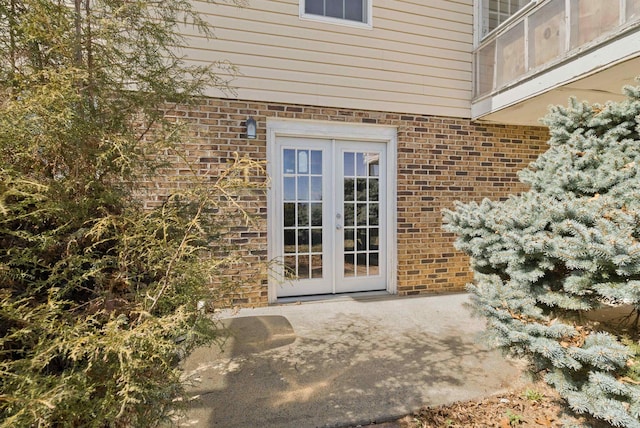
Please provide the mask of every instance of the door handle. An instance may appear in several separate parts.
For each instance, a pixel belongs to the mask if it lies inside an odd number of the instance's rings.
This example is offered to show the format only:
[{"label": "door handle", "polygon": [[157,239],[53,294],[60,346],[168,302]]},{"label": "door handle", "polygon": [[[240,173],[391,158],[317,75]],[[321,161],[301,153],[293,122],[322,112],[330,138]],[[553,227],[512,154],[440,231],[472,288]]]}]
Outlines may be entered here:
[{"label": "door handle", "polygon": [[340,224],[336,224],[336,228],[337,230],[341,230],[343,226]]}]

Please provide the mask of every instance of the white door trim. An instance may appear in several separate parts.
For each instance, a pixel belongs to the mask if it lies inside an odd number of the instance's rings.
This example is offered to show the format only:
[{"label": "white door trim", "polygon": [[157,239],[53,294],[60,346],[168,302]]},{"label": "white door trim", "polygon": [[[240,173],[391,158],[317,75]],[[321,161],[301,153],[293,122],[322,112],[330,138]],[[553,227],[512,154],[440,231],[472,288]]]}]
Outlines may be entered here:
[{"label": "white door trim", "polygon": [[[388,201],[386,205],[388,224],[386,237],[388,258],[387,265],[387,292],[394,295],[397,291],[397,185],[397,167],[396,163],[397,141],[397,127],[369,124],[342,123],[327,121],[313,121],[289,119],[275,119],[267,118],[267,176],[274,177],[273,161],[278,155],[276,142],[278,137],[316,138],[370,142],[381,142],[387,145],[387,162],[386,166],[387,176]],[[267,248],[269,261],[277,257],[277,244],[278,240],[271,236],[272,231],[279,230],[273,211],[277,202],[273,186],[270,187],[267,193]],[[270,273],[268,284],[268,303],[275,303],[277,299],[277,288],[286,279],[275,277]]]}]

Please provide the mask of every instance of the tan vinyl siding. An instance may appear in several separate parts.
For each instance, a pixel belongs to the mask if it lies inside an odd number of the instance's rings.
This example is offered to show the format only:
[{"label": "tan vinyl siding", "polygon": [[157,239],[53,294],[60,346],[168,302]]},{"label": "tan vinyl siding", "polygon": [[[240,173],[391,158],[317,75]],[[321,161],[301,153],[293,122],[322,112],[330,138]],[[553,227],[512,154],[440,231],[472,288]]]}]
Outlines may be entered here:
[{"label": "tan vinyl siding", "polygon": [[[239,99],[303,104],[460,117],[470,117],[473,1],[421,0],[373,0],[373,29],[367,29],[299,18],[299,0],[249,0],[248,5],[242,8],[222,3],[215,4],[197,3],[214,27],[216,39],[210,40],[190,35],[184,54],[196,62],[205,63],[217,60],[228,60],[239,68],[241,75],[232,83]],[[220,96],[212,90],[211,95]]]}]

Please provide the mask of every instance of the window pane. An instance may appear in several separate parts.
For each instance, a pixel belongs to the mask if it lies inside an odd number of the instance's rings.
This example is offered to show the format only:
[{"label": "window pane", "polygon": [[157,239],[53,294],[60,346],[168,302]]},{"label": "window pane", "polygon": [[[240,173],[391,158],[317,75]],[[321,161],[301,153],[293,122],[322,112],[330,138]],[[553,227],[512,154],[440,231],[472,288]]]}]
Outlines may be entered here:
[{"label": "window pane", "polygon": [[343,9],[343,0],[325,0],[326,9],[325,16],[333,17],[338,18],[344,18]]},{"label": "window pane", "polygon": [[324,0],[306,0],[305,3],[305,13],[321,15],[324,15],[324,8],[323,6]]},{"label": "window pane", "polygon": [[364,0],[345,0],[345,19],[361,22],[367,22],[364,18]]}]

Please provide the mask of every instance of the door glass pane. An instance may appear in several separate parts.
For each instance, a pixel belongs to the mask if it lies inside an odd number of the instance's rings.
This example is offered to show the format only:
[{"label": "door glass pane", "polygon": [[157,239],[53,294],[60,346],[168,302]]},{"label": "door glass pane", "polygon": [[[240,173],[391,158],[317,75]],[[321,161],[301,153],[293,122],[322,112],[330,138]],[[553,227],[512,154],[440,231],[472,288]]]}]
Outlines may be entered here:
[{"label": "door glass pane", "polygon": [[284,259],[284,269],[285,277],[289,278],[293,278],[297,275],[296,262],[296,256],[294,255],[292,256],[285,256]]},{"label": "door glass pane", "polygon": [[374,226],[378,226],[379,224],[379,206],[376,202],[375,204],[370,204],[369,207],[369,225]]},{"label": "door glass pane", "polygon": [[344,256],[344,276],[347,277],[352,277],[355,275],[354,254],[352,253],[345,253]]},{"label": "door glass pane", "polygon": [[369,179],[369,201],[378,201],[379,199],[379,180],[376,178],[371,178],[373,179]]},{"label": "door glass pane", "polygon": [[323,276],[322,259],[322,255],[320,254],[315,254],[311,256],[312,269],[311,267],[311,277],[314,278],[322,278]]},{"label": "door glass pane", "polygon": [[344,181],[344,201],[354,201],[355,199],[354,194],[355,196],[354,189],[355,181],[351,178],[345,178]]},{"label": "door glass pane", "polygon": [[365,153],[357,153],[356,156],[356,166],[357,176],[362,177],[362,176],[366,176],[366,171],[367,165],[365,159]]},{"label": "door glass pane", "polygon": [[310,230],[308,229],[301,229],[299,230],[298,231],[298,247],[297,249],[298,253],[309,253],[309,238]]},{"label": "door glass pane", "polygon": [[347,177],[351,177],[355,176],[355,170],[354,166],[355,158],[355,154],[351,152],[345,152],[344,155],[344,176]]},{"label": "door glass pane", "polygon": [[312,150],[311,153],[311,174],[315,174],[320,175],[322,174],[322,151]]},{"label": "door glass pane", "polygon": [[356,241],[357,245],[357,250],[360,251],[365,251],[368,249],[367,240],[367,229],[363,228],[358,228],[357,231],[357,237]]},{"label": "door glass pane", "polygon": [[303,254],[298,256],[298,279],[308,279],[310,276],[310,256],[307,254]]},{"label": "door glass pane", "polygon": [[377,228],[369,228],[369,241],[368,239],[369,245],[369,250],[378,250],[379,248],[379,229]]},{"label": "door glass pane", "polygon": [[312,229],[311,234],[311,239],[312,251],[318,253],[322,252],[322,229]]},{"label": "door glass pane", "polygon": [[373,153],[369,154],[370,157],[368,165],[369,172],[369,176],[372,177],[378,177],[380,173],[379,156],[380,155],[376,153]]},{"label": "door glass pane", "polygon": [[366,201],[367,199],[367,182],[366,178],[358,178],[357,181],[357,187],[356,192],[357,200],[360,201]]},{"label": "door glass pane", "polygon": [[380,274],[379,267],[379,256],[377,252],[373,252],[375,253],[369,253],[369,275],[372,276],[376,276]]},{"label": "door glass pane", "polygon": [[312,203],[311,206],[311,225],[314,226],[322,226],[322,204],[320,203]]},{"label": "door glass pane", "polygon": [[355,208],[355,204],[351,203],[345,203],[344,206],[344,222],[345,226],[354,226],[355,224],[355,217],[354,212]]},{"label": "door glass pane", "polygon": [[295,211],[295,203],[284,203],[284,227],[291,227],[295,226],[295,218],[296,220]]},{"label": "door glass pane", "polygon": [[297,198],[299,201],[302,200],[304,201],[309,200],[309,177],[307,176],[298,176],[297,185],[298,183],[297,194]]},{"label": "door glass pane", "polygon": [[295,150],[289,149],[285,149],[283,153],[283,172],[286,174],[291,174],[295,173]]},{"label": "door glass pane", "polygon": [[367,276],[367,254],[365,253],[358,253],[356,257],[356,276]]},{"label": "door glass pane", "polygon": [[298,203],[298,209],[297,226],[302,227],[308,227],[309,225],[309,204],[307,203]]},{"label": "door glass pane", "polygon": [[294,177],[284,177],[284,200],[287,201],[291,201],[295,200],[296,196],[296,181]]},{"label": "door glass pane", "polygon": [[295,230],[285,230],[284,233],[284,249],[285,253],[291,254],[295,254],[296,252],[296,247]]},{"label": "door glass pane", "polygon": [[312,176],[311,179],[311,186],[310,199],[314,201],[321,201],[322,199],[322,177],[320,176]]},{"label": "door glass pane", "polygon": [[309,152],[305,150],[299,150],[298,153],[298,173],[303,174],[304,172],[304,174],[308,173],[309,169]]},{"label": "door glass pane", "polygon": [[354,231],[354,229],[344,229],[344,247],[345,251],[351,251],[355,250]]},{"label": "door glass pane", "polygon": [[356,225],[361,226],[365,226],[367,223],[367,207],[366,203],[360,203],[355,205],[357,205]]}]

